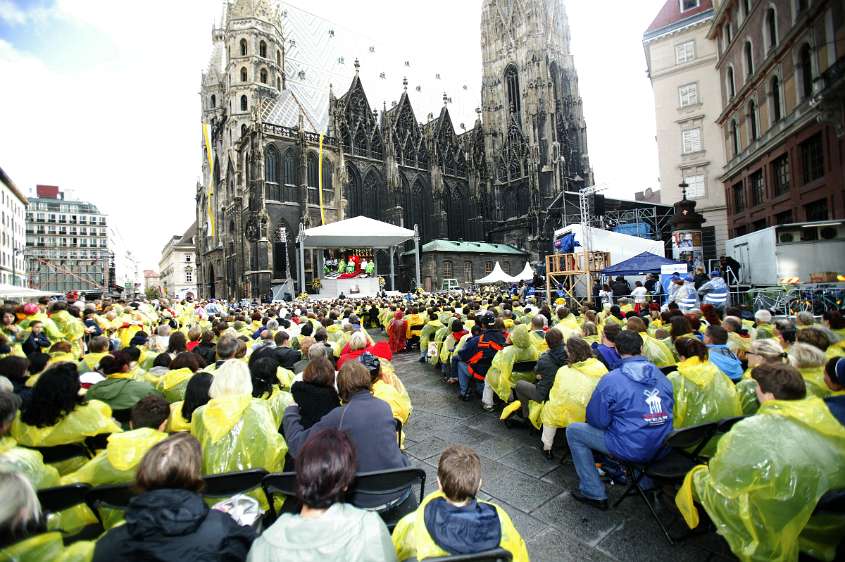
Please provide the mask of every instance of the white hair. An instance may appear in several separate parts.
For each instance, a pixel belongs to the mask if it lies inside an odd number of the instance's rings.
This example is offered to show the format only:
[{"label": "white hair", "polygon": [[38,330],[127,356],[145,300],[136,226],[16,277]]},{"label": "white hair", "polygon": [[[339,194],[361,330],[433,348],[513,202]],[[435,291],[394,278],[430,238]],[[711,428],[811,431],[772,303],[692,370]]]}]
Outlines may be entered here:
[{"label": "white hair", "polygon": [[767,323],[771,323],[772,319],[772,315],[770,311],[765,309],[762,309],[755,312],[754,317],[757,322]]},{"label": "white hair", "polygon": [[824,352],[812,345],[798,342],[793,344],[789,352],[789,360],[793,367],[800,369],[818,367],[825,364],[826,360],[826,356]]},{"label": "white hair", "polygon": [[815,324],[815,318],[812,312],[806,311],[800,311],[796,316],[796,321],[802,325],[809,326]]},{"label": "white hair", "polygon": [[367,337],[364,332],[359,330],[353,333],[349,341],[349,348],[353,351],[366,348],[369,343]]},{"label": "white hair", "polygon": [[268,320],[268,321],[266,325],[266,329],[272,331],[270,332],[274,332],[279,329],[279,324],[277,320],[273,319]]},{"label": "white hair", "polygon": [[253,389],[250,372],[248,367],[244,362],[239,359],[231,359],[226,361],[215,371],[212,383],[209,389],[209,396],[212,398],[219,398],[224,396],[241,395],[251,395]]},{"label": "white hair", "polygon": [[4,499],[0,504],[0,528],[10,531],[14,533],[25,527],[32,521],[39,519],[41,515],[41,509],[37,495],[31,484],[20,472],[0,472],[0,496]]},{"label": "white hair", "polygon": [[14,388],[13,384],[7,377],[0,375],[0,391],[10,393],[14,393]]}]

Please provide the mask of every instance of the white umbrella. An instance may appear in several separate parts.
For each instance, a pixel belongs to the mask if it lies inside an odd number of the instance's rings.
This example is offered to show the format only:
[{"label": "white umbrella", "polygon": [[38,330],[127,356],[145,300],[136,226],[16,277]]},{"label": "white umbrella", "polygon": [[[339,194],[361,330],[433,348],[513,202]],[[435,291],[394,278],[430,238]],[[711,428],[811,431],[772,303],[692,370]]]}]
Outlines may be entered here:
[{"label": "white umbrella", "polygon": [[479,284],[490,284],[502,282],[511,283],[517,282],[516,278],[512,277],[503,271],[498,261],[497,261],[492,271],[486,276],[476,281]]}]

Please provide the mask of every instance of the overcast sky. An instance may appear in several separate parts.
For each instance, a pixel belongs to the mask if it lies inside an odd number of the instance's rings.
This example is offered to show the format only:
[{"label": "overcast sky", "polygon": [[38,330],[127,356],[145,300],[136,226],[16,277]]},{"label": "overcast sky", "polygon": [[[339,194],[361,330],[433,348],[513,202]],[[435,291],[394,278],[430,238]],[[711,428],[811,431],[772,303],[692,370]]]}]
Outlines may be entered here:
[{"label": "overcast sky", "polygon": [[[0,116],[0,165],[27,195],[37,183],[58,185],[76,197],[96,203],[119,230],[144,269],[156,269],[162,247],[172,235],[181,234],[194,219],[194,198],[201,167],[199,92],[201,71],[208,65],[212,24],[221,17],[220,0],[0,0]],[[566,0],[574,54],[587,123],[590,156],[596,180],[610,195],[633,199],[633,192],[658,185],[653,99],[641,43],[642,34],[665,0]],[[479,37],[481,0],[427,0],[420,2],[385,0],[287,0],[291,4],[371,39],[406,60],[435,61],[454,84],[467,84],[470,94],[480,98],[480,60]],[[414,107],[419,120],[440,107]],[[462,108],[467,114],[471,98]]]}]

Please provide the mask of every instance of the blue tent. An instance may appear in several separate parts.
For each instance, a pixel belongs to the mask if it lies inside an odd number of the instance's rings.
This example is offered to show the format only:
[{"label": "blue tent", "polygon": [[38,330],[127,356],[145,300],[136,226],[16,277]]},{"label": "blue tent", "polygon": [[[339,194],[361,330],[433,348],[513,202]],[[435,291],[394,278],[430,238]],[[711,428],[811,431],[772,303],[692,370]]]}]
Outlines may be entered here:
[{"label": "blue tent", "polygon": [[684,265],[684,262],[680,262],[661,257],[649,252],[645,252],[617,264],[610,266],[601,271],[601,274],[616,276],[640,275],[648,273],[660,273],[661,266],[666,265]]}]

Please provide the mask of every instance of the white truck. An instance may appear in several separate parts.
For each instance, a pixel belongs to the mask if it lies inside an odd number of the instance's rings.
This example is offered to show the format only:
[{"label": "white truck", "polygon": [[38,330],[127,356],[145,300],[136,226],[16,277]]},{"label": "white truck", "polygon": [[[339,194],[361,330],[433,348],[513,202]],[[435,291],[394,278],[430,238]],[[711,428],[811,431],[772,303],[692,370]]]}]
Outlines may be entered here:
[{"label": "white truck", "polygon": [[734,258],[741,266],[738,276],[739,284],[757,286],[774,286],[784,283],[811,282],[811,274],[823,272],[845,273],[845,221],[834,220],[773,226],[731,239],[726,242],[726,254]]}]

